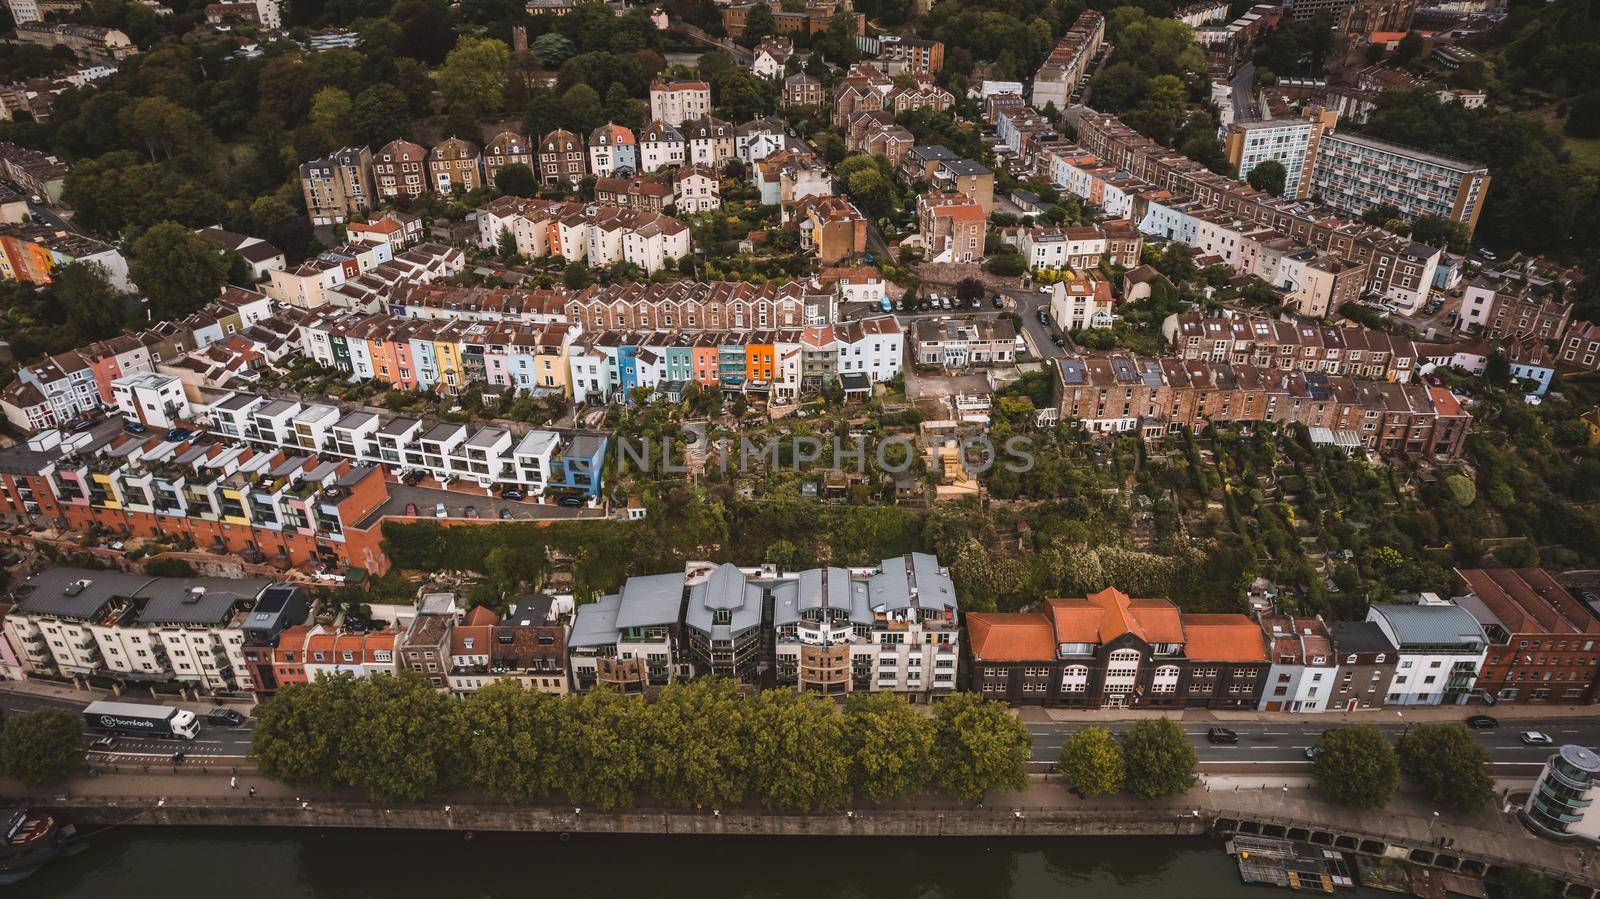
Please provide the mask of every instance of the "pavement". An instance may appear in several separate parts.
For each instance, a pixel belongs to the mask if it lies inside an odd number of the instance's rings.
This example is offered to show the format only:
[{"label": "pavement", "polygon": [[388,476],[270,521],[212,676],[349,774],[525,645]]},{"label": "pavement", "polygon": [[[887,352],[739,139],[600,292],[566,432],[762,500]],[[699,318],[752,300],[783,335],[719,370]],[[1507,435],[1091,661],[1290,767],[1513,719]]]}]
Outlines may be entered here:
[{"label": "pavement", "polygon": [[[990,793],[976,806],[958,806],[935,792],[885,806],[882,810],[935,812],[956,809],[1025,818],[1037,814],[1142,812],[1202,818],[1241,818],[1328,831],[1417,848],[1440,847],[1449,854],[1468,855],[1506,866],[1524,864],[1592,884],[1596,880],[1578,846],[1541,839],[1522,827],[1508,798],[1516,784],[1497,782],[1497,803],[1471,813],[1443,812],[1419,794],[1403,789],[1384,809],[1363,813],[1325,800],[1305,778],[1202,775],[1188,792],[1161,800],[1144,800],[1125,793],[1086,798],[1074,794],[1055,777],[1034,776],[1026,790],[1014,793]],[[329,792],[294,788],[264,779],[250,771],[214,768],[144,774],[108,773],[35,788],[0,781],[0,793],[47,803],[98,800],[128,811],[130,822],[141,816],[142,809],[169,806],[260,805],[275,809],[316,809],[350,805],[368,807],[372,804],[348,790]],[[484,796],[456,790],[412,805],[422,810],[485,802]],[[529,813],[570,809],[565,803],[554,801],[528,807]],[[863,804],[847,812],[870,819],[876,809]],[[637,808],[650,809],[654,804],[642,796]]]},{"label": "pavement", "polygon": [[[1131,713],[1125,710],[1082,711],[1030,708],[1019,711],[1033,739],[1033,765],[1037,770],[1055,761],[1068,734],[1092,723],[1121,734],[1142,718],[1170,717],[1178,721],[1196,747],[1201,772],[1224,774],[1307,774],[1312,763],[1304,754],[1325,730],[1353,724],[1372,724],[1395,743],[1414,726],[1442,721],[1460,723],[1470,714],[1491,714],[1501,722],[1495,729],[1471,731],[1476,741],[1488,750],[1497,776],[1533,779],[1559,744],[1600,745],[1600,714],[1592,707],[1501,707],[1490,710],[1451,706],[1372,710],[1368,712],[1307,714],[1184,710],[1167,713]],[[1237,744],[1211,744],[1206,735],[1211,727],[1224,727],[1238,734]],[[1552,737],[1551,745],[1528,745],[1522,740],[1523,731],[1537,731]]]}]

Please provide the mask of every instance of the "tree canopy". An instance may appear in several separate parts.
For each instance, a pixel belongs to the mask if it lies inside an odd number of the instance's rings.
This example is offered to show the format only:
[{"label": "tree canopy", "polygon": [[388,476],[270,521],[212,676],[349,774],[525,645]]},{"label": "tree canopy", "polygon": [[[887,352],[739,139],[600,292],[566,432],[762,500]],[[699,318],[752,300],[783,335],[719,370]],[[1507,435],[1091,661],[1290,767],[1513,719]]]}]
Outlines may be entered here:
[{"label": "tree canopy", "polygon": [[0,724],[0,776],[9,777],[31,786],[59,781],[76,772],[83,766],[82,717],[75,712],[57,709],[47,709],[38,711],[9,714]]},{"label": "tree canopy", "polygon": [[1093,796],[1120,791],[1126,782],[1127,774],[1122,748],[1106,728],[1091,726],[1074,731],[1063,744],[1057,766],[1063,780],[1072,789],[1087,796]]},{"label": "tree canopy", "polygon": [[1463,725],[1451,723],[1436,723],[1413,727],[1399,743],[1399,762],[1406,779],[1420,788],[1432,800],[1459,811],[1471,811],[1493,799],[1494,791],[1490,755]]},{"label": "tree canopy", "polygon": [[1313,774],[1321,791],[1342,804],[1357,808],[1368,809],[1381,807],[1391,799],[1398,784],[1399,768],[1394,749],[1380,730],[1369,725],[1354,725],[1329,730],[1320,736],[1315,745],[1318,752],[1312,763]]},{"label": "tree canopy", "polygon": [[1183,793],[1193,785],[1197,756],[1194,746],[1185,735],[1180,725],[1168,718],[1141,719],[1122,737],[1122,748],[1126,766],[1128,787],[1137,795],[1147,798],[1162,798]]}]

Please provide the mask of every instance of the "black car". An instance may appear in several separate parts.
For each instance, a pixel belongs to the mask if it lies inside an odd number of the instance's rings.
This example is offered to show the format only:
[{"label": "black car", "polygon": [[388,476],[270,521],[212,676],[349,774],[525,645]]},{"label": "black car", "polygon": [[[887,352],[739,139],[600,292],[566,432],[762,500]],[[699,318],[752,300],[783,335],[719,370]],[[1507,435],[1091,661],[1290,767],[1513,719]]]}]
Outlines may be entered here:
[{"label": "black car", "polygon": [[1042,308],[1038,312],[1038,320],[1041,325],[1048,325],[1050,322],[1049,313],[1046,309]]},{"label": "black car", "polygon": [[172,428],[165,433],[164,438],[170,442],[180,442],[187,439],[191,436],[190,432],[181,428]]},{"label": "black car", "polygon": [[405,472],[401,478],[401,482],[408,486],[413,486],[420,482],[426,475],[424,471],[412,469]]},{"label": "black car", "polygon": [[996,309],[1000,309],[1003,308],[1003,299],[998,295],[991,298],[991,306]]},{"label": "black car", "polygon": [[556,503],[560,506],[570,508],[581,508],[584,504],[582,498],[575,495],[567,494],[559,497]]},{"label": "black car", "polygon": [[224,726],[239,726],[243,724],[246,717],[236,710],[222,707],[218,707],[207,712],[206,719],[209,724]]},{"label": "black car", "polygon": [[1236,732],[1230,729],[1219,727],[1213,727],[1207,730],[1207,739],[1210,744],[1237,744],[1240,738]]},{"label": "black car", "polygon": [[1475,729],[1487,730],[1496,728],[1499,722],[1494,717],[1487,715],[1480,714],[1468,717],[1465,722],[1468,727]]},{"label": "black car", "polygon": [[525,495],[524,491],[514,488],[508,488],[503,490],[499,494],[500,498],[513,501],[519,501],[524,499]]}]

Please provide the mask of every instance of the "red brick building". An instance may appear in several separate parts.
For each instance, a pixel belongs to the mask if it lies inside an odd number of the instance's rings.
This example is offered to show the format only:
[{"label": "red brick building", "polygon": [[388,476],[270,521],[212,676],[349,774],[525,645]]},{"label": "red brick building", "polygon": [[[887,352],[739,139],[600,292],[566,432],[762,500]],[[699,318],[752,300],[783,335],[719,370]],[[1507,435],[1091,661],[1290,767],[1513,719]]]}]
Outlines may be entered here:
[{"label": "red brick building", "polygon": [[1463,593],[1455,601],[1478,620],[1489,639],[1488,653],[1475,686],[1476,697],[1492,696],[1496,702],[1568,704],[1595,702],[1596,677],[1600,669],[1600,616],[1542,569],[1456,569],[1456,588]]}]

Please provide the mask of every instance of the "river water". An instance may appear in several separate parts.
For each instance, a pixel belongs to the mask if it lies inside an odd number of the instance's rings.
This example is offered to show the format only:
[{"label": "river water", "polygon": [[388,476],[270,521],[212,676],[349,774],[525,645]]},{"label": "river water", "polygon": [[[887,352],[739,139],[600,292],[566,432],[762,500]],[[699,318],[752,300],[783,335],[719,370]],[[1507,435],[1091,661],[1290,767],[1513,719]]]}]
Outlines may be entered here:
[{"label": "river water", "polygon": [[[470,840],[452,832],[230,829],[158,829],[126,827],[94,835],[86,852],[53,863],[21,884],[0,891],[6,899],[410,899],[520,899],[546,896],[561,899],[829,899],[1062,899],[1288,899],[1290,891],[1243,885],[1219,841],[1201,838],[1064,838],[1048,839],[772,838],[573,835],[568,841],[544,834],[481,834]],[[1389,895],[1363,890],[1340,896],[1369,899]]]}]

